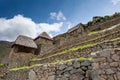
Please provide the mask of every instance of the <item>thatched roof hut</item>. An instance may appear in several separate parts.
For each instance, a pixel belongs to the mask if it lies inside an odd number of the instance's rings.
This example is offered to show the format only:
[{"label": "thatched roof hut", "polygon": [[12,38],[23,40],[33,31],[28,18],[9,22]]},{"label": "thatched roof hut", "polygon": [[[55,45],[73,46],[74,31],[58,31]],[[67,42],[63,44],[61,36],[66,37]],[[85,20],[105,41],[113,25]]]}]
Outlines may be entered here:
[{"label": "thatched roof hut", "polygon": [[37,49],[37,45],[36,44],[33,40],[32,38],[26,36],[20,35],[20,37],[19,35],[13,44],[12,46],[13,50],[12,48],[12,53],[24,52],[27,53],[34,53],[35,49]]},{"label": "thatched roof hut", "polygon": [[37,47],[36,43],[34,42],[32,38],[26,36],[20,35],[20,37],[19,35],[12,46],[17,45],[23,46],[27,47],[34,48],[36,49]]},{"label": "thatched roof hut", "polygon": [[54,40],[45,32],[41,33],[37,38],[34,39],[37,40],[39,38],[45,38],[43,39]]}]

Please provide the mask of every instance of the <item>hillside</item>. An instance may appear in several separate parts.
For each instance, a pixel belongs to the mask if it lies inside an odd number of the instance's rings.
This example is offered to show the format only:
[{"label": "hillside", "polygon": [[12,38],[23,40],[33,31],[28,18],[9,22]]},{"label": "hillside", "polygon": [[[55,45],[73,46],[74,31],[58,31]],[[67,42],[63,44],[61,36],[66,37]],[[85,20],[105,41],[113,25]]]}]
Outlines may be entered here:
[{"label": "hillside", "polygon": [[[6,55],[9,52],[11,44],[12,43],[3,41],[0,44],[0,48],[2,53],[1,55],[1,59],[5,56],[4,60],[2,60],[7,62],[8,63],[1,64],[0,73],[0,80],[30,80],[120,80],[120,68],[119,70],[120,64],[119,66],[120,60],[120,15],[117,14],[117,16],[108,18],[107,20],[102,17],[95,17],[93,21],[91,22],[92,24],[87,25],[88,27],[82,24],[79,24],[72,28],[67,31],[66,33],[50,38],[48,34],[44,32],[45,33],[39,36],[35,39],[30,38],[23,36],[25,37],[17,38],[17,39],[14,43],[15,46],[11,49],[10,56]],[[28,44],[28,42],[32,44],[33,43],[38,46],[36,47],[38,48],[33,48],[32,45]],[[17,40],[23,40],[18,44],[16,44]]]},{"label": "hillside", "polygon": [[10,49],[12,43],[7,41],[0,41],[0,62],[4,56],[9,53]]}]

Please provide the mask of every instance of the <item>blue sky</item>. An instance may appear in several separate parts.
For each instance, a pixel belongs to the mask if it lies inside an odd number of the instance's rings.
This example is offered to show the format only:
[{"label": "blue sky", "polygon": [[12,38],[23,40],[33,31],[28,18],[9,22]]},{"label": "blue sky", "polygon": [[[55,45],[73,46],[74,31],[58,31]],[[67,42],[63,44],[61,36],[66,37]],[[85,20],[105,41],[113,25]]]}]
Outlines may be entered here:
[{"label": "blue sky", "polygon": [[19,35],[25,35],[34,38],[44,31],[48,32],[51,36],[55,36],[55,35],[66,32],[69,28],[74,26],[81,22],[84,23],[86,23],[91,20],[93,16],[100,16],[111,15],[116,12],[120,12],[120,0],[33,0],[0,0],[0,40],[10,40],[8,41],[15,40],[15,38]]}]

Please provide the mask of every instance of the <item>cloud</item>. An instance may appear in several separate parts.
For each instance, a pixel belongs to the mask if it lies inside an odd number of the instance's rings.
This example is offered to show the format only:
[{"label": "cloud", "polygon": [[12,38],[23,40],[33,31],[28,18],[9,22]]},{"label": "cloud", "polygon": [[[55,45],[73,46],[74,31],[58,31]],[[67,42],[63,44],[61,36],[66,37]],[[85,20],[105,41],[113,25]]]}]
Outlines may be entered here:
[{"label": "cloud", "polygon": [[10,40],[15,40],[18,35],[24,35],[34,38],[39,34],[44,31],[49,32],[47,33],[54,32],[60,32],[60,30],[63,24],[63,22],[55,23],[51,24],[47,23],[35,23],[34,20],[33,22],[31,18],[25,17],[21,15],[17,15],[12,18],[10,19],[3,18],[0,18],[0,40],[7,40],[12,41]]},{"label": "cloud", "polygon": [[67,24],[67,28],[69,29],[72,28],[72,23],[70,22],[65,23]]},{"label": "cloud", "polygon": [[120,0],[111,0],[112,4],[115,5],[119,3],[120,1]]},{"label": "cloud", "polygon": [[61,11],[57,12],[59,13],[53,12],[50,13],[50,18],[58,21],[65,21],[66,19],[66,18],[62,12]]}]

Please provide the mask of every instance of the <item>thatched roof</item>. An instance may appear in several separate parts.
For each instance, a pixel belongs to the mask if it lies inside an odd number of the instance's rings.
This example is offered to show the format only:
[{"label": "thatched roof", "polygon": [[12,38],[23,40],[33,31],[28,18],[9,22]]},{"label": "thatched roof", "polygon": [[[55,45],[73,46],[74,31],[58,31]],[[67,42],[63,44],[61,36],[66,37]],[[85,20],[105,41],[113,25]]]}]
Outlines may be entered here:
[{"label": "thatched roof", "polygon": [[13,45],[18,45],[27,47],[34,48],[36,49],[37,47],[36,43],[34,42],[32,38],[25,36],[22,35],[18,36]]},{"label": "thatched roof", "polygon": [[74,31],[83,26],[82,25],[81,23],[79,24],[74,27],[70,28],[67,32],[69,33]]},{"label": "thatched roof", "polygon": [[40,34],[35,40],[39,38],[44,38],[50,40],[54,40],[45,32],[44,32]]}]

